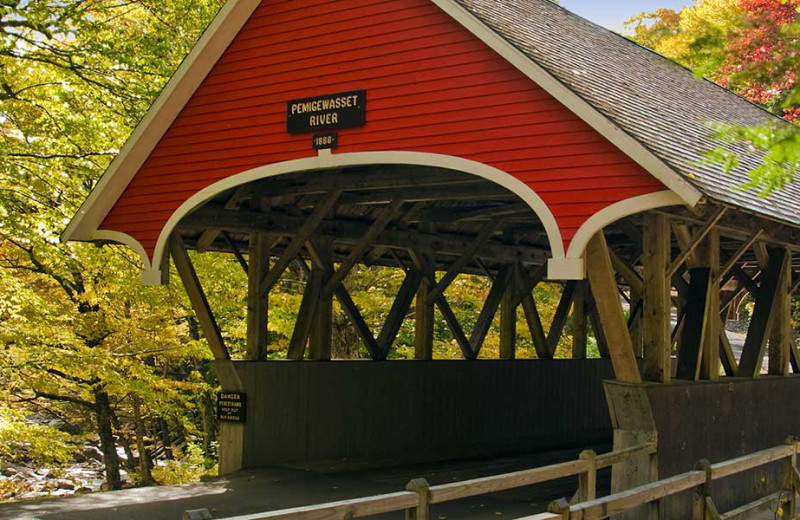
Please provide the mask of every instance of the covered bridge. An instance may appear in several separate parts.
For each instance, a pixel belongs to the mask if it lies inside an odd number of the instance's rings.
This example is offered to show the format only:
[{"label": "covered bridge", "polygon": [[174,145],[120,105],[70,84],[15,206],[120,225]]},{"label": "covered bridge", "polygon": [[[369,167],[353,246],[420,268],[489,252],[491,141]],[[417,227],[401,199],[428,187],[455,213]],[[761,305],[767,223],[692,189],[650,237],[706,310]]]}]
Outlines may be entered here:
[{"label": "covered bridge", "polygon": [[[800,282],[792,267],[800,230],[800,187],[795,182],[768,199],[741,187],[761,158],[744,147],[725,145],[742,159],[731,174],[701,159],[720,143],[713,138],[710,123],[786,124],[756,106],[639,45],[580,18],[547,0],[229,0],[173,77],[66,230],[62,239],[126,244],[141,255],[144,284],[166,284],[172,258],[214,354],[223,390],[246,393],[246,423],[223,422],[220,452],[223,473],[253,466],[335,460],[357,465],[444,459],[588,442],[612,437],[618,447],[658,434],[662,477],[684,469],[700,457],[723,458],[771,445],[800,430],[800,418],[782,408],[800,396],[799,361],[791,327],[791,294]],[[231,252],[248,272],[247,359],[232,361],[190,259],[188,250]],[[287,361],[267,361],[268,294],[293,261],[309,274]],[[403,269],[406,277],[383,327],[373,331],[342,282],[358,263]],[[330,361],[332,300],[337,299],[374,361],[386,360],[409,309],[413,309],[416,360],[378,363]],[[489,277],[493,285],[472,331],[461,326],[447,298],[446,288],[462,272]],[[724,329],[726,310],[748,292],[756,303],[741,355],[730,345]],[[564,283],[563,296],[553,323],[543,325],[532,290],[544,280]],[[442,315],[465,361],[431,360],[435,312]],[[539,360],[515,360],[515,319],[521,306]],[[499,311],[502,360],[478,360],[487,330]],[[553,360],[554,349],[571,313],[574,360]],[[584,360],[590,327],[604,359]],[[618,486],[640,477],[633,472],[616,477]]]}]

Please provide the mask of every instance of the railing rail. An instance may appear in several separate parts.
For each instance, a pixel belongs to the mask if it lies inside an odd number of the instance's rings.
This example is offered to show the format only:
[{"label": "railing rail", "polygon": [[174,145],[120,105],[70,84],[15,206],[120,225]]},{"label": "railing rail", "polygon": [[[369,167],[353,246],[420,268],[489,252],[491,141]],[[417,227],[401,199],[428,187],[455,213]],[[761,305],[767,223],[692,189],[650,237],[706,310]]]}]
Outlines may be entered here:
[{"label": "railing rail", "polygon": [[[655,442],[641,445],[597,456],[592,450],[583,451],[579,459],[533,469],[433,486],[424,479],[411,480],[405,491],[394,493],[229,518],[223,520],[348,520],[389,512],[406,511],[406,520],[429,520],[429,505],[513,489],[573,476],[579,476],[579,489],[571,504],[564,499],[552,502],[549,512],[526,517],[517,520],[599,520],[647,505],[658,505],[663,498],[694,489],[694,520],[728,520],[767,503],[772,499],[781,500],[786,508],[785,518],[795,518],[795,496],[800,487],[800,474],[796,467],[797,441],[791,438],[787,444],[715,464],[702,461],[692,471],[600,498],[596,498],[596,471],[638,457],[649,456],[653,469],[657,462],[657,447]],[[784,492],[767,497],[722,515],[717,511],[710,493],[710,482],[780,461],[784,462]],[[183,518],[196,518],[188,511]],[[655,517],[658,508],[650,507]]]},{"label": "railing rail", "polygon": [[[407,491],[389,494],[255,514],[228,518],[223,520],[348,520],[388,512],[407,511],[407,517],[419,520],[427,520],[429,505],[513,489],[573,476],[579,476],[579,489],[577,496],[581,499],[595,498],[596,490],[596,471],[634,457],[648,455],[654,458],[657,448],[655,442],[597,456],[592,450],[583,451],[579,459],[538,468],[439,485],[431,486],[423,479],[412,480],[407,487]],[[183,516],[191,519],[190,511]]]},{"label": "railing rail", "polygon": [[[792,438],[784,445],[714,464],[703,461],[698,462],[696,469],[670,478],[637,487],[605,497],[570,505],[564,500],[555,501],[550,506],[550,512],[521,518],[516,520],[600,520],[650,504],[658,504],[660,500],[693,489],[693,520],[727,520],[737,518],[746,518],[746,514],[754,509],[779,502],[784,509],[783,518],[796,518],[796,496],[800,488],[800,476],[796,464],[797,451],[800,445]],[[782,491],[738,508],[725,514],[719,514],[710,491],[711,482],[779,461],[784,462]],[[651,509],[652,518],[658,518],[658,509]]]}]

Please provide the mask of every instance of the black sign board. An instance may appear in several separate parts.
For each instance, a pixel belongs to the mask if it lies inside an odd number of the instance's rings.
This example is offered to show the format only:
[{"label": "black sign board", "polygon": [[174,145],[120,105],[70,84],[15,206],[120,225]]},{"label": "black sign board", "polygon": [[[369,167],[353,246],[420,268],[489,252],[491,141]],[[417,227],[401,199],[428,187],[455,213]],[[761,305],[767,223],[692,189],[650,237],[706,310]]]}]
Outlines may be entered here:
[{"label": "black sign board", "polygon": [[246,393],[236,392],[218,392],[217,417],[219,421],[244,423],[246,419]]},{"label": "black sign board", "polygon": [[334,132],[329,132],[331,133],[317,134],[312,138],[312,142],[314,149],[318,150],[327,149],[334,149],[338,147],[338,133]]},{"label": "black sign board", "polygon": [[287,106],[288,120],[287,130],[291,134],[299,134],[320,131],[360,127],[366,125],[366,91],[363,90],[289,101]]}]

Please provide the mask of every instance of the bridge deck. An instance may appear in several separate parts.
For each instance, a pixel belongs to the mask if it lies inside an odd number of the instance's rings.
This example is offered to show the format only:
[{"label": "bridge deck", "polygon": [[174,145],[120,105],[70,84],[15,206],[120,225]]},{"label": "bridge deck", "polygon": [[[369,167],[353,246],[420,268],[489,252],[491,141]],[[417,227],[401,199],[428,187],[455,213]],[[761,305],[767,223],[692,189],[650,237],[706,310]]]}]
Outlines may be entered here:
[{"label": "bridge deck", "polygon": [[[15,504],[0,504],[0,519],[87,520],[179,520],[184,510],[209,508],[215,519],[359,497],[402,490],[407,482],[414,478],[424,477],[433,485],[543,466],[576,458],[580,450],[574,449],[510,457],[352,472],[274,468],[244,471],[209,482],[188,485],[137,489]],[[512,519],[544,511],[551,500],[574,494],[578,479],[566,479],[560,481],[438,505],[432,508],[432,517],[464,520],[493,518]],[[610,474],[600,473],[600,492],[607,493],[610,485]],[[402,519],[402,513],[377,517],[381,519]],[[593,447],[599,453],[610,451],[610,445]]]}]

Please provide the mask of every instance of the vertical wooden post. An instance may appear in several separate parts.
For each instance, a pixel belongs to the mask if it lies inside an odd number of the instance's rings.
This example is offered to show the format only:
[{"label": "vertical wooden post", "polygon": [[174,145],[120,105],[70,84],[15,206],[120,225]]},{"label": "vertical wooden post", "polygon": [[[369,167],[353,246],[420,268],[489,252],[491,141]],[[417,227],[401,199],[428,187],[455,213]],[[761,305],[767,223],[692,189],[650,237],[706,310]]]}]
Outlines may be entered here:
[{"label": "vertical wooden post", "polygon": [[430,497],[429,484],[426,479],[422,478],[411,480],[406,486],[406,490],[417,493],[419,498],[418,506],[415,508],[406,510],[405,519],[408,520],[429,520],[430,514],[429,509]]},{"label": "vertical wooden post", "polygon": [[797,462],[796,449],[797,438],[790,437],[784,442],[793,448],[792,454],[785,460],[783,470],[783,489],[788,492],[788,500],[784,508],[783,518],[791,519],[795,519],[797,514],[796,502],[797,490],[795,481],[796,463]]},{"label": "vertical wooden post", "polygon": [[592,450],[586,450],[580,453],[579,459],[585,461],[589,466],[587,472],[579,475],[579,492],[578,494],[579,502],[584,502],[596,499],[597,482],[596,453]]},{"label": "vertical wooden post", "polygon": [[507,286],[501,300],[500,307],[500,340],[499,355],[500,359],[514,359],[516,352],[516,321],[517,307],[515,304],[515,297],[517,288],[518,274],[515,266],[511,277],[511,281]]},{"label": "vertical wooden post", "polygon": [[579,282],[576,287],[573,304],[572,317],[572,329],[573,335],[572,354],[572,358],[583,359],[587,358],[587,339],[588,333],[586,307],[586,301],[587,291],[586,282]]},{"label": "vertical wooden post", "polygon": [[586,252],[586,261],[587,271],[599,318],[608,346],[616,379],[621,382],[630,383],[640,383],[641,379],[631,340],[617,288],[617,281],[611,263],[605,238],[601,230],[589,242]]},{"label": "vertical wooden post", "polygon": [[661,214],[646,214],[644,218],[642,263],[643,267],[643,317],[642,322],[643,342],[643,380],[668,383],[671,379],[670,296],[670,283],[666,275],[670,257],[670,237],[668,216]]},{"label": "vertical wooden post", "polygon": [[791,298],[792,271],[791,264],[791,251],[787,249],[785,253],[789,259],[780,266],[782,271],[776,290],[775,303],[773,309],[774,316],[769,341],[769,355],[768,366],[770,375],[785,375],[789,374],[792,330],[791,321],[792,317]]},{"label": "vertical wooden post", "polygon": [[[309,348],[309,360],[330,360],[332,355],[333,294],[322,291],[315,312],[314,322],[310,331]],[[325,263],[326,267],[321,266],[316,262],[312,262],[311,276],[318,276],[327,282],[327,273],[333,271],[333,240],[329,238],[318,239],[315,250],[319,256],[320,261]]]},{"label": "vertical wooden post", "polygon": [[[434,300],[428,297],[433,286],[432,277],[429,273],[424,273],[418,289],[416,297],[415,310],[415,359],[420,360],[431,360],[433,356],[434,322]],[[424,260],[425,266],[421,266],[430,271],[433,267],[433,258],[430,254],[425,254],[420,257]]]},{"label": "vertical wooden post", "polygon": [[720,341],[719,337],[721,325],[720,314],[720,282],[719,278],[720,268],[720,238],[718,228],[713,228],[708,234],[705,240],[704,255],[703,262],[707,264],[710,276],[710,284],[704,317],[705,325],[705,333],[703,337],[700,378],[707,380],[718,380],[720,371]]},{"label": "vertical wooden post", "polygon": [[271,238],[267,233],[256,232],[250,234],[248,253],[248,289],[247,312],[246,359],[253,361],[262,361],[266,359],[267,352],[268,318],[268,305],[269,293],[264,294],[261,285],[269,270]]}]

